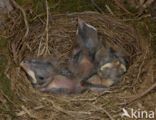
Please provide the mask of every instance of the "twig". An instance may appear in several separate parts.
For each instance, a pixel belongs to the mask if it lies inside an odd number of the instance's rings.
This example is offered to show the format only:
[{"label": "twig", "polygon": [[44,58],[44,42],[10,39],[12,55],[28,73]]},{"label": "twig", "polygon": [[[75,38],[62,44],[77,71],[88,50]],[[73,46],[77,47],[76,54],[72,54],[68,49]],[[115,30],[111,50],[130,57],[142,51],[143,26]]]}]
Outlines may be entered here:
[{"label": "twig", "polygon": [[75,115],[73,114],[81,114],[79,115],[83,114],[87,115],[91,115],[91,112],[79,111],[72,111],[66,110],[59,106],[55,104],[52,100],[48,99],[46,99],[47,101],[51,103],[54,108],[58,111],[68,115],[69,116],[73,118],[75,118]]},{"label": "twig", "polygon": [[103,13],[103,10],[96,4],[94,0],[91,0],[91,2],[95,8],[95,10],[96,8],[98,12]]},{"label": "twig", "polygon": [[145,0],[142,2],[140,2],[139,8],[139,12],[136,14],[138,14],[137,17],[142,17],[140,16],[144,15],[144,11],[149,7],[150,7],[150,5],[156,0]]},{"label": "twig", "polygon": [[0,33],[0,37],[5,38],[5,39],[9,38],[9,36],[1,35]]},{"label": "twig", "polygon": [[[63,14],[62,13],[58,14],[52,15],[53,18],[57,17],[70,16],[68,17],[72,16],[83,15],[100,15],[100,13],[99,12],[91,11],[86,11],[82,12],[75,12]],[[42,17],[46,14],[42,14],[38,17]]]},{"label": "twig", "polygon": [[141,72],[141,71],[145,62],[146,57],[147,53],[147,49],[146,52],[143,58],[143,60],[139,68],[139,70],[136,80],[137,82],[140,76]]},{"label": "twig", "polygon": [[108,5],[105,5],[105,6],[109,13],[113,16],[116,16],[114,14]]},{"label": "twig", "polygon": [[39,43],[39,46],[37,51],[37,55],[38,57],[41,53],[40,54],[42,44],[41,40],[43,39],[41,39]]},{"label": "twig", "polygon": [[153,85],[148,88],[148,89],[141,93],[137,95],[132,99],[129,101],[123,104],[125,104],[126,105],[131,103],[135,101],[149,93],[149,92],[155,88],[156,88],[156,83],[153,84]]},{"label": "twig", "polygon": [[[134,96],[132,99],[127,102],[122,104],[122,105],[126,105],[131,103],[135,101],[149,93],[149,92],[155,88],[156,88],[156,82],[146,90],[143,92],[139,94]],[[154,77],[152,77],[152,81],[154,81]],[[153,76],[153,75],[152,74],[152,76]]]},{"label": "twig", "polygon": [[1,89],[0,92],[5,98],[5,99],[13,105],[16,106],[16,104],[6,95],[4,93]]},{"label": "twig", "polygon": [[92,108],[93,106],[96,110],[100,111],[99,110],[105,113],[110,119],[110,120],[114,120],[114,119],[107,110],[103,108],[100,106],[98,106],[98,107],[92,104]]},{"label": "twig", "polygon": [[[141,76],[142,69],[144,65],[145,61],[148,51],[146,50],[145,54],[141,63],[139,67],[138,73],[135,81],[133,84],[133,86],[135,86],[139,80],[140,74]],[[140,56],[140,58],[141,58],[141,57]]]},{"label": "twig", "polygon": [[46,35],[46,43],[45,44],[46,48],[46,52],[44,53],[50,53],[49,48],[48,42],[49,40],[49,33],[48,35],[49,30],[48,25],[49,27],[49,10],[48,1],[46,0],[46,15],[47,13],[46,21],[46,25],[45,29]]},{"label": "twig", "polygon": [[72,99],[69,101],[86,101],[91,102],[96,100],[98,98],[96,97],[92,98],[88,99],[90,98],[87,99],[79,99],[81,98],[77,99]]},{"label": "twig", "polygon": [[[18,116],[19,116],[19,117],[29,113],[30,114],[30,112],[27,112],[29,111],[25,108],[24,107],[24,111],[21,111],[15,114]],[[43,105],[39,106],[38,106],[33,109],[34,110],[38,110],[44,108],[46,106],[41,106]],[[23,108],[22,107],[22,109],[23,109]],[[35,118],[36,118],[36,117],[35,116]]]},{"label": "twig", "polygon": [[21,11],[23,16],[26,29],[26,31],[23,37],[24,40],[28,35],[29,31],[29,25],[27,19],[26,14],[23,8],[14,1],[16,0],[11,0],[11,1],[15,7]]},{"label": "twig", "polygon": [[103,109],[104,113],[111,119],[109,120],[114,120],[114,119],[107,110]]},{"label": "twig", "polygon": [[130,21],[139,21],[145,18],[148,18],[152,16],[149,14],[145,14],[139,17],[137,17],[130,19],[126,19],[128,18],[125,19],[120,20],[122,21],[127,21],[125,22]]},{"label": "twig", "polygon": [[132,14],[131,15],[133,14],[127,10],[123,5],[121,2],[122,1],[116,0],[114,0],[115,4],[124,11],[128,14]]},{"label": "twig", "polygon": [[22,111],[26,111],[24,112],[28,114],[30,118],[34,118],[37,119],[37,117],[31,114],[29,110],[24,106],[22,106],[20,107],[24,110]]},{"label": "twig", "polygon": [[16,0],[11,0],[11,1],[15,8],[20,10],[22,13],[25,25],[26,29],[25,33],[21,40],[22,41],[18,41],[20,42],[16,45],[16,52],[14,54],[14,61],[17,61],[15,60],[17,56],[16,56],[18,53],[21,48],[22,50],[21,46],[24,47],[22,45],[27,37],[29,32],[29,25],[27,19],[26,14],[23,8],[14,1]]},{"label": "twig", "polygon": [[74,115],[70,114],[67,110],[65,110],[59,106],[56,106],[52,100],[48,99],[46,99],[47,101],[51,103],[54,108],[59,111],[70,116],[70,117],[74,118]]},{"label": "twig", "polygon": [[[39,44],[37,55],[37,56],[42,55],[45,53],[46,54],[50,54],[48,42],[49,42],[49,10],[48,1],[47,0],[45,1],[46,5],[46,24],[45,29],[42,36],[40,41]],[[42,41],[44,38],[43,39],[44,34],[46,36],[45,43],[45,44],[42,49],[41,45],[42,47]]]}]

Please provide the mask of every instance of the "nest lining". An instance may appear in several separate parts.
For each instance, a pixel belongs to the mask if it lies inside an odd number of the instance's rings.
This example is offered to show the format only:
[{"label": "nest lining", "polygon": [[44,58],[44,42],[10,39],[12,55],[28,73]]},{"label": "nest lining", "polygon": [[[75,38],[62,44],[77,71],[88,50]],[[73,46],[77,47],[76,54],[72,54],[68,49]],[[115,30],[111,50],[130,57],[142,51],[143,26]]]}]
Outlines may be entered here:
[{"label": "nest lining", "polygon": [[[72,50],[75,44],[76,35],[77,17],[78,17],[97,28],[98,32],[98,39],[102,42],[104,46],[110,46],[114,48],[123,52],[126,56],[128,60],[130,66],[127,73],[124,76],[122,81],[119,85],[112,87],[112,92],[108,93],[97,94],[89,92],[86,92],[80,95],[65,96],[61,96],[45,94],[39,92],[33,89],[24,72],[23,73],[19,67],[9,67],[8,74],[12,82],[12,89],[14,92],[14,102],[18,103],[14,107],[19,118],[26,119],[30,118],[39,119],[98,119],[103,118],[107,119],[110,113],[117,118],[120,116],[116,116],[120,108],[122,108],[119,104],[125,101],[118,96],[130,96],[136,92],[140,87],[140,82],[146,82],[146,74],[143,73],[151,70],[150,56],[148,44],[143,44],[141,37],[137,33],[133,28],[129,26],[122,23],[118,20],[106,15],[102,15],[94,12],[84,12],[82,13],[74,13],[66,15],[50,15],[49,20],[48,33],[45,32],[46,21],[45,16],[36,19],[31,22],[29,28],[30,29],[27,38],[23,39],[23,37],[25,30],[21,25],[24,23],[18,18],[20,17],[10,19],[10,23],[17,21],[16,19],[20,20],[18,23],[11,27],[10,34],[14,34],[11,41],[9,45],[10,48],[11,58],[10,62],[13,63],[19,64],[23,58],[28,57],[44,57],[49,56],[58,58],[60,62],[64,63],[70,56]],[[144,71],[143,68],[148,68]],[[21,111],[24,111],[22,115]],[[47,39],[47,34],[48,36],[48,42]],[[26,112],[28,109],[29,113]],[[107,114],[108,110],[109,114]]]}]

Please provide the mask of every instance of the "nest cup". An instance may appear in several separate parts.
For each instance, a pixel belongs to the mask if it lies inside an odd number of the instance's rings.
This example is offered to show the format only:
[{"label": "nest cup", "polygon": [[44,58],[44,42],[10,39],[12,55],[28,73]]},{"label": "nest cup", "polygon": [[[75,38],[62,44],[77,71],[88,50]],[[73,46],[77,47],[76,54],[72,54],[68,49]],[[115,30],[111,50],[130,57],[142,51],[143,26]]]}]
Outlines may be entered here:
[{"label": "nest cup", "polygon": [[[109,16],[100,14],[95,12],[85,12],[81,13],[78,13],[54,15],[49,16],[48,28],[46,28],[46,16],[38,17],[33,19],[29,24],[29,32],[27,37],[23,38],[25,31],[23,24],[22,18],[17,15],[10,20],[10,24],[14,21],[19,20],[17,24],[11,27],[10,34],[14,34],[9,44],[11,57],[10,62],[19,65],[23,58],[30,57],[45,57],[57,58],[63,65],[68,60],[75,45],[76,41],[77,18],[79,17],[96,28],[98,32],[98,37],[104,46],[108,46],[112,47],[117,50],[123,52],[127,59],[128,60],[129,68],[127,72],[124,76],[122,82],[112,88],[112,92],[107,94],[99,95],[95,93],[90,92],[86,92],[80,95],[62,96],[46,94],[41,93],[37,90],[33,89],[30,83],[25,74],[19,67],[11,66],[7,72],[12,84],[12,88],[14,96],[15,109],[17,118],[22,119],[28,119],[32,118],[37,119],[71,119],[100,118],[104,118],[108,119],[108,117],[105,113],[104,109],[108,110],[110,114],[114,115],[118,114],[113,111],[117,111],[122,107],[118,105],[122,100],[119,96],[123,97],[134,94],[135,90],[140,89],[141,82],[146,84],[146,75],[140,75],[144,73],[143,68],[146,69],[147,75],[149,71],[146,68],[150,69],[149,65],[150,63],[150,58],[149,47],[134,29],[128,25],[123,24],[120,20],[115,19]],[[26,110],[30,112],[28,114]],[[115,119],[119,117],[117,115]]]}]

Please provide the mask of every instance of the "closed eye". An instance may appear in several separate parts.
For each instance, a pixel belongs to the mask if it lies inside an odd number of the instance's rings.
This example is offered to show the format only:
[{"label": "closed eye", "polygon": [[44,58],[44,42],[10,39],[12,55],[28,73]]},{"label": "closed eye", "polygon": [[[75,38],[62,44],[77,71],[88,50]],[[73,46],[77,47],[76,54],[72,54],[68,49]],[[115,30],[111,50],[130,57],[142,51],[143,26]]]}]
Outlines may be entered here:
[{"label": "closed eye", "polygon": [[41,80],[44,80],[44,77],[41,76],[37,77]]}]

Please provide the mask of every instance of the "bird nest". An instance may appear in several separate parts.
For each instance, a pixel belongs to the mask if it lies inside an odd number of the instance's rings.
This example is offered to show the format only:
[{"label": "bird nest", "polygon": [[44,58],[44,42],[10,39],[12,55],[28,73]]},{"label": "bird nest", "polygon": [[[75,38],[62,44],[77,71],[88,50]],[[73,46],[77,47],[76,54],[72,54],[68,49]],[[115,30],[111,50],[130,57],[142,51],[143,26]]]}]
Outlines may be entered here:
[{"label": "bird nest", "polygon": [[[120,113],[121,113],[123,107],[127,107],[144,109],[154,107],[147,105],[149,101],[154,102],[155,100],[151,97],[147,98],[140,95],[153,83],[152,74],[152,65],[151,54],[149,51],[149,46],[136,30],[129,26],[124,24],[119,20],[106,15],[102,15],[98,13],[94,12],[89,12],[66,14],[51,15],[47,16],[45,15],[37,16],[29,21],[29,25],[25,25],[21,15],[17,12],[10,15],[10,19],[8,24],[10,29],[8,31],[11,36],[9,44],[10,57],[8,69],[6,73],[11,81],[11,88],[13,92],[13,110],[16,114],[16,117],[23,120],[26,119],[31,119],[31,118],[39,120],[47,119],[48,120],[57,119],[62,120],[69,119],[73,120],[78,119],[78,120],[83,119],[97,119],[101,120],[101,118],[106,119],[121,119]],[[111,87],[110,91],[106,91],[102,93],[94,93],[89,91],[78,95],[68,95],[70,96],[48,94],[42,93],[32,87],[30,82],[23,71],[19,67],[20,62],[26,57],[57,57],[62,64],[66,63],[70,56],[76,41],[77,18],[78,17],[97,28],[98,32],[98,38],[102,42],[104,46],[110,46],[114,48],[123,52],[126,56],[128,60],[129,67],[127,73],[123,77],[122,82],[112,87]],[[136,102],[132,102],[136,100]]]}]

